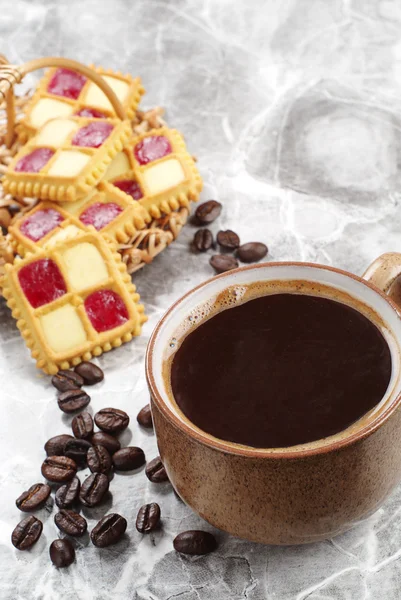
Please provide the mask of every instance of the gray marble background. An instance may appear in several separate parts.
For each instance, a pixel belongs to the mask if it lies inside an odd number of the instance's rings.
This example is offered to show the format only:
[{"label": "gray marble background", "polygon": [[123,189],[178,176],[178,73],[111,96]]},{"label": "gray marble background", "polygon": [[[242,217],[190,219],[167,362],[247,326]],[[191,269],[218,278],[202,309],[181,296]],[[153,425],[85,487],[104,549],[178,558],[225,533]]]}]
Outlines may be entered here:
[{"label": "gray marble background", "polygon": [[[205,185],[202,199],[215,198],[224,203],[224,212],[214,229],[233,227],[244,241],[260,240],[268,243],[271,259],[317,261],[360,273],[381,252],[401,249],[400,169],[401,7],[399,0],[81,0],[59,1],[0,0],[0,49],[16,64],[37,56],[62,55],[141,75],[147,91],[143,106],[165,105],[169,123],[184,132],[191,151],[197,154]],[[308,547],[267,547],[246,543],[216,531],[220,547],[212,556],[185,558],[174,553],[171,542],[178,531],[205,525],[176,499],[169,486],[150,485],[143,472],[128,476],[115,475],[108,504],[93,511],[90,526],[112,507],[129,520],[129,536],[116,547],[99,551],[85,540],[77,542],[77,562],[66,571],[53,568],[48,559],[48,544],[59,534],[48,511],[38,513],[45,522],[44,534],[32,553],[18,553],[10,544],[10,534],[20,515],[13,503],[18,494],[40,478],[44,441],[54,434],[68,431],[69,419],[61,416],[49,381],[36,371],[4,303],[0,303],[0,596],[2,600],[171,600],[274,600],[399,600],[401,596],[401,487],[375,516],[341,537]],[[115,404],[128,411],[134,421],[124,440],[142,446],[150,459],[157,453],[154,436],[139,430],[134,417],[148,399],[142,363],[147,340],[157,320],[176,297],[212,274],[206,257],[193,255],[187,250],[194,231],[188,225],[178,242],[134,278],[150,318],[140,339],[99,359],[106,372],[105,383],[93,390],[91,410]],[[162,506],[163,530],[143,539],[134,529],[135,512],[143,502],[157,500]]]}]

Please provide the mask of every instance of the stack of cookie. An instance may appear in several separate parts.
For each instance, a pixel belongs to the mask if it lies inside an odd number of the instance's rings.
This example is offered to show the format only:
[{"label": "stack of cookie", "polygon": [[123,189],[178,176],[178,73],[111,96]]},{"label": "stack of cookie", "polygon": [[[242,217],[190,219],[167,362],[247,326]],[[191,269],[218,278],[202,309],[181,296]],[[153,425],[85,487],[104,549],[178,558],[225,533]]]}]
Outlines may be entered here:
[{"label": "stack of cookie", "polygon": [[128,118],[124,121],[118,120],[108,99],[98,87],[79,73],[63,68],[52,68],[41,80],[17,127],[18,135],[23,144],[10,164],[2,182],[4,190],[14,197],[39,199],[35,206],[10,225],[7,232],[17,259],[8,265],[2,283],[3,292],[38,367],[49,373],[68,368],[121,344],[139,333],[145,316],[125,264],[129,255],[130,272],[148,262],[174,238],[173,234],[159,246],[153,235],[153,248],[149,245],[152,230],[161,229],[175,213],[177,226],[187,216],[189,203],[198,199],[202,184],[200,176],[180,134],[163,126],[140,133],[133,131],[132,122],[144,90],[139,79],[113,72],[96,69],[114,91]]}]

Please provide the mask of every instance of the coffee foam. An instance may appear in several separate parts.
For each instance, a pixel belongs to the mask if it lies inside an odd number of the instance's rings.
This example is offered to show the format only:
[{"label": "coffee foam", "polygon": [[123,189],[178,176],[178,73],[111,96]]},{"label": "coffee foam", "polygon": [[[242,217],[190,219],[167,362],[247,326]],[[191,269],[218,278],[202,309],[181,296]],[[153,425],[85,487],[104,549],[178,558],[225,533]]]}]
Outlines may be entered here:
[{"label": "coffee foam", "polygon": [[165,349],[163,371],[164,379],[170,390],[169,375],[170,367],[175,354],[183,341],[192,331],[211,318],[221,312],[262,296],[285,293],[309,295],[328,298],[345,304],[357,310],[372,321],[384,334],[383,330],[388,331],[388,327],[376,311],[361,302],[346,292],[320,283],[303,280],[278,280],[276,281],[259,281],[244,285],[233,285],[228,287],[216,296],[193,308],[174,333]]}]

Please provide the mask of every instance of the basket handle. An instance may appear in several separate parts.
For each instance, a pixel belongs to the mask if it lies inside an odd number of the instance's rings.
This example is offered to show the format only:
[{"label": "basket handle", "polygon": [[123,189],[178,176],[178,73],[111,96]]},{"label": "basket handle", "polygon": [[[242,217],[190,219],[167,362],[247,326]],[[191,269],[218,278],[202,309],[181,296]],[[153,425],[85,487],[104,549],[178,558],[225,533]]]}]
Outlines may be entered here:
[{"label": "basket handle", "polygon": [[0,100],[2,95],[6,103],[7,125],[7,133],[5,139],[6,148],[11,148],[15,133],[15,109],[14,84],[21,82],[25,75],[36,70],[51,67],[63,67],[80,73],[85,76],[98,86],[108,99],[112,106],[118,118],[122,120],[126,119],[126,113],[121,103],[115,93],[104,79],[93,69],[77,61],[60,57],[46,57],[32,60],[20,66],[10,65],[4,56],[0,54]]}]

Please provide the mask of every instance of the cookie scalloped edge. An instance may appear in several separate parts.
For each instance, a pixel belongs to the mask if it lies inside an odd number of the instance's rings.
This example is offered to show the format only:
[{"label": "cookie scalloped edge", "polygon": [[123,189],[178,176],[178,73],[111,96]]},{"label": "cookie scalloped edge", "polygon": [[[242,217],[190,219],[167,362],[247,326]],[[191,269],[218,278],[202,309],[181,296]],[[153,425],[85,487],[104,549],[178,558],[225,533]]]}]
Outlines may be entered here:
[{"label": "cookie scalloped edge", "polygon": [[89,171],[85,166],[86,173],[75,178],[68,178],[69,183],[62,184],[37,181],[14,181],[14,171],[6,172],[2,182],[5,192],[19,198],[28,197],[36,197],[42,200],[72,202],[80,199],[92,190],[99,182],[113,159],[124,148],[132,133],[131,125],[129,121],[121,121],[116,125],[116,129],[121,128],[119,136],[113,141],[105,141],[105,147],[99,150],[100,155]]},{"label": "cookie scalloped edge", "polygon": [[[23,311],[14,296],[13,290],[14,286],[10,281],[10,277],[15,265],[24,261],[24,259],[15,258],[14,265],[9,264],[5,266],[6,273],[0,279],[0,287],[7,304],[10,309],[26,345],[30,351],[32,357],[36,362],[36,367],[49,375],[53,375],[61,369],[68,369],[77,365],[84,361],[88,361],[125,343],[131,341],[133,337],[139,336],[143,325],[147,320],[144,305],[139,303],[140,297],[136,290],[136,286],[132,282],[126,267],[113,241],[101,238],[109,250],[116,267],[119,271],[127,291],[136,308],[138,319],[134,327],[121,335],[112,336],[109,340],[100,344],[95,344],[89,350],[77,349],[72,357],[68,359],[52,360],[46,354],[36,335],[36,331],[29,327],[31,316],[27,310]],[[34,257],[43,258],[45,252],[41,251],[26,254],[26,259]]]}]

